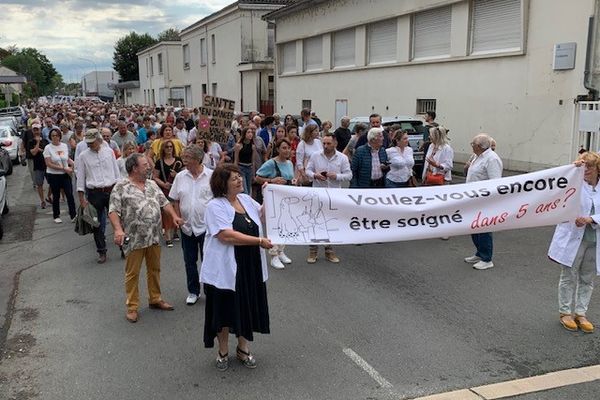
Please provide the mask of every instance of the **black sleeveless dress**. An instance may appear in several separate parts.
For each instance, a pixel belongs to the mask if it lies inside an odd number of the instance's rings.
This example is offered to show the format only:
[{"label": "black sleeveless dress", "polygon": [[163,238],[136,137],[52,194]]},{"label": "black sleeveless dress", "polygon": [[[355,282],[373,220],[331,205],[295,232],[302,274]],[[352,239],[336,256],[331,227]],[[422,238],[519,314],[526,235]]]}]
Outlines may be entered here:
[{"label": "black sleeveless dress", "polygon": [[[270,333],[266,285],[263,281],[260,251],[259,246],[235,246],[234,252],[237,265],[235,291],[217,288],[212,285],[204,284],[204,289],[206,296],[204,332],[204,344],[206,348],[214,348],[214,340],[217,334],[224,327],[229,327],[229,332],[253,342],[253,332],[266,334]],[[233,222],[233,230],[256,237],[260,236],[258,227],[247,215],[236,212]]]}]

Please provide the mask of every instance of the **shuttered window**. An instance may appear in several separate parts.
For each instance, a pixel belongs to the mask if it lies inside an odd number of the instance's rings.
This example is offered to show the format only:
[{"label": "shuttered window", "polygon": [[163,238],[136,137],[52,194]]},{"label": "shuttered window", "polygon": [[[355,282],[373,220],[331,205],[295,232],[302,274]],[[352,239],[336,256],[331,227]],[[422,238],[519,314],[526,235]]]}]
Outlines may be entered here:
[{"label": "shuttered window", "polygon": [[281,50],[283,60],[282,65],[282,69],[281,73],[288,73],[296,71],[296,42],[292,41],[282,45]]},{"label": "shuttered window", "polygon": [[349,30],[340,31],[333,33],[333,67],[355,66],[355,29],[347,29]]},{"label": "shuttered window", "polygon": [[441,57],[450,55],[451,37],[451,19],[452,11],[450,6],[433,9],[415,14],[413,18],[413,58]]},{"label": "shuttered window", "polygon": [[514,51],[522,49],[522,27],[521,0],[474,0],[473,5],[473,11],[471,35],[472,53],[481,53],[503,51]]},{"label": "shuttered window", "polygon": [[368,56],[369,64],[378,63],[392,62],[396,61],[397,33],[397,19],[394,19],[378,22],[368,25]]},{"label": "shuttered window", "polygon": [[322,69],[323,61],[322,36],[318,36],[303,40],[303,47],[304,69],[306,71],[317,70]]}]

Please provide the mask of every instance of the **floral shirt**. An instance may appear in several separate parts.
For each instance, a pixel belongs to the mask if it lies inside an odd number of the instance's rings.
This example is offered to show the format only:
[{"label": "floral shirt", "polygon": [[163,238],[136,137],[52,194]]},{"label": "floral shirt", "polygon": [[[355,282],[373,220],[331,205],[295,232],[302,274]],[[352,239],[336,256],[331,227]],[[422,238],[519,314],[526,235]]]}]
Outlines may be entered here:
[{"label": "floral shirt", "polygon": [[133,250],[144,248],[158,244],[161,236],[161,209],[170,203],[168,200],[155,182],[151,180],[146,180],[145,185],[145,189],[143,192],[128,179],[124,179],[116,184],[113,189],[110,197],[109,212],[115,212],[120,218],[122,226],[126,236],[130,239],[129,245],[122,247],[126,255]]}]

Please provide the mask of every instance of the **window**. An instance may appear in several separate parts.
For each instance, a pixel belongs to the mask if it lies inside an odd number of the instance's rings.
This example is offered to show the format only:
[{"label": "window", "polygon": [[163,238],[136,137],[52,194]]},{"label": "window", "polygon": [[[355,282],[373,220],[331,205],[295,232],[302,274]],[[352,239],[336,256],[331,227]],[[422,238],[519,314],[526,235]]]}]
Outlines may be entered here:
[{"label": "window", "polygon": [[307,99],[303,100],[302,101],[302,105],[301,109],[312,109],[312,101],[310,100],[305,100]]},{"label": "window", "polygon": [[213,96],[217,97],[217,83],[212,83],[212,96]]},{"label": "window", "polygon": [[322,37],[319,36],[303,40],[303,46],[304,68],[305,71],[317,70],[322,69],[323,60],[322,41]]},{"label": "window", "polygon": [[146,69],[146,75],[148,78],[149,74],[149,59],[147,58],[145,59]]},{"label": "window", "polygon": [[201,38],[200,41],[200,64],[202,65],[206,65],[207,59],[206,39],[205,38]]},{"label": "window", "polygon": [[288,73],[296,71],[296,42],[292,41],[284,44],[281,46],[282,52],[281,50],[283,60],[281,73]]},{"label": "window", "polygon": [[267,33],[267,57],[271,59],[273,59],[274,55],[275,37],[275,28],[274,24],[270,23],[268,24]]},{"label": "window", "polygon": [[521,0],[475,0],[473,4],[471,35],[471,53],[491,53],[501,51],[517,51],[522,49],[522,29]]},{"label": "window", "polygon": [[418,13],[414,15],[413,20],[412,32],[413,44],[413,58],[441,57],[450,55],[451,25],[451,15],[452,13],[451,6],[448,6]]},{"label": "window", "polygon": [[211,62],[214,63],[216,62],[216,41],[214,33],[212,36],[211,34]]},{"label": "window", "polygon": [[189,86],[185,86],[184,91],[185,89],[185,105],[189,107],[192,106],[192,90],[191,86],[187,85]]},{"label": "window", "polygon": [[368,58],[369,64],[377,63],[394,62],[396,59],[397,33],[397,19],[392,19],[374,23],[368,26]]},{"label": "window", "polygon": [[153,61],[153,57],[150,57],[149,61],[150,67],[150,75],[153,76],[154,74]]},{"label": "window", "polygon": [[429,111],[436,111],[436,99],[417,99],[416,110],[416,114],[424,114]]},{"label": "window", "polygon": [[131,96],[132,98],[132,92],[130,91],[126,91],[126,97],[130,98]]},{"label": "window", "polygon": [[335,32],[333,35],[333,67],[355,66],[355,29],[349,29],[343,31]]},{"label": "window", "polygon": [[158,72],[159,74],[163,74],[163,66],[162,57],[162,53],[159,53],[157,57],[158,67]]},{"label": "window", "polygon": [[202,84],[202,94],[204,97],[207,93],[207,84]]},{"label": "window", "polygon": [[183,54],[183,68],[185,69],[189,69],[190,65],[190,55],[189,46],[190,45],[186,44],[182,46]]}]

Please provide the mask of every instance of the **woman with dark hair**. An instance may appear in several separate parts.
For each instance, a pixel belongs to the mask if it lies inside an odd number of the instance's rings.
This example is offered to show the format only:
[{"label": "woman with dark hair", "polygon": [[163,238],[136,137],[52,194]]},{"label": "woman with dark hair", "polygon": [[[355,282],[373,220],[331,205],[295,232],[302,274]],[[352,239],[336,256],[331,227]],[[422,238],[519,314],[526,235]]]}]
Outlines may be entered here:
[{"label": "woman with dark hair", "polygon": [[179,139],[174,136],[173,128],[167,123],[161,125],[159,132],[159,137],[152,142],[150,153],[150,157],[156,162],[159,158],[161,153],[161,147],[167,140],[171,140],[174,146],[174,156],[179,157],[181,154],[184,147],[182,143]]},{"label": "woman with dark hair", "polygon": [[295,126],[297,129],[298,127],[297,122],[291,114],[287,114],[284,119],[284,125],[286,128],[290,126]]},{"label": "woman with dark hair", "polygon": [[206,231],[204,253],[200,277],[206,295],[204,333],[204,344],[206,348],[214,348],[214,338],[217,337],[219,347],[216,368],[222,372],[229,368],[228,347],[229,332],[235,334],[238,341],[236,352],[237,357],[246,368],[256,368],[256,360],[249,350],[249,341],[253,341],[253,331],[266,334],[270,332],[266,284],[268,273],[264,249],[269,249],[273,247],[269,239],[263,237],[261,214],[261,206],[249,196],[243,193],[243,179],[237,166],[230,164],[223,164],[216,168],[211,177],[210,184],[214,199],[209,202],[205,213]]},{"label": "woman with dark hair", "polygon": [[286,138],[290,143],[291,150],[290,155],[290,159],[295,167],[296,164],[296,153],[297,147],[300,141],[298,134],[298,130],[297,125],[293,124],[286,127]]},{"label": "woman with dark hair", "polygon": [[[169,139],[162,144],[160,157],[155,164],[154,167],[153,179],[161,189],[167,199],[175,177],[179,171],[183,170],[183,163],[181,158],[174,156],[174,147],[173,140]],[[162,216],[162,223],[164,231],[164,236],[167,248],[173,248],[173,233],[176,227],[169,213],[164,212]]]},{"label": "woman with dark hair", "polygon": [[244,180],[243,184],[244,186],[244,193],[251,196],[252,190],[252,184],[254,177],[254,159],[256,156],[255,144],[254,143],[255,131],[254,127],[248,127],[243,129],[239,139],[234,148],[234,164],[238,166]]},{"label": "woman with dark hair", "polygon": [[286,136],[286,130],[283,126],[279,125],[276,129],[275,135],[269,143],[267,147],[267,156],[268,158],[272,158],[277,156],[277,145],[278,141],[285,138]]},{"label": "woman with dark hair", "polygon": [[43,153],[46,165],[46,177],[52,192],[52,204],[54,223],[62,223],[60,216],[60,196],[61,188],[64,192],[67,200],[70,219],[74,222],[76,215],[76,211],[73,194],[71,176],[73,169],[74,163],[69,157],[69,151],[67,145],[61,142],[61,133],[60,129],[55,127],[50,130],[49,135],[51,142],[44,148]]},{"label": "woman with dark hair", "polygon": [[409,187],[412,176],[412,169],[414,165],[413,151],[409,144],[408,131],[399,129],[394,132],[393,141],[394,146],[387,149],[386,150],[387,155],[390,162],[390,170],[387,174],[385,180],[385,187],[390,188],[398,188]]}]

